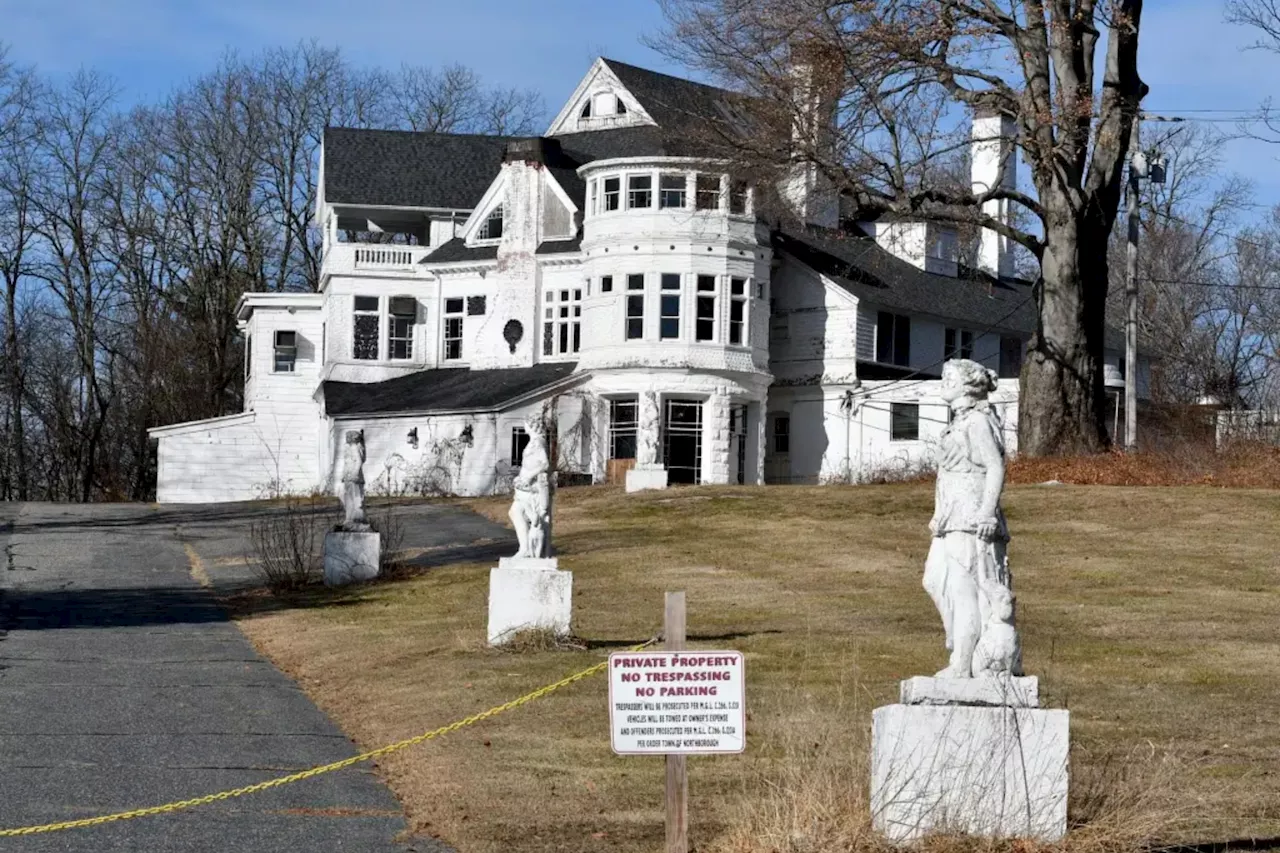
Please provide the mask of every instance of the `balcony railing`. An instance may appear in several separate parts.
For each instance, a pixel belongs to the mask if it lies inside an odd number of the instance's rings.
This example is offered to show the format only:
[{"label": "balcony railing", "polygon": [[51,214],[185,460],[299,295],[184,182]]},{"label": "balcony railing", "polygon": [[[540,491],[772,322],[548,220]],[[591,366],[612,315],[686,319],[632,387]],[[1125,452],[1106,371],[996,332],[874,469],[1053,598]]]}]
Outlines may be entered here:
[{"label": "balcony railing", "polygon": [[338,243],[329,246],[323,258],[323,268],[325,273],[364,272],[407,274],[411,275],[418,272],[420,262],[436,247],[418,246],[403,246]]}]

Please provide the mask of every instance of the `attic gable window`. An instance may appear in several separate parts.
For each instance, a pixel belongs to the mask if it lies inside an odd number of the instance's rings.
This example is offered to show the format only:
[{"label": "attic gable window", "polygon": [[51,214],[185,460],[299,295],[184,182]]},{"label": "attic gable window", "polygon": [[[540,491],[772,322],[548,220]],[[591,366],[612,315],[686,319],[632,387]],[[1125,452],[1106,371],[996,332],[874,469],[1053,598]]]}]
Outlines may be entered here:
[{"label": "attic gable window", "polygon": [[503,236],[504,214],[504,205],[499,205],[488,216],[477,235],[477,240],[498,240]]}]

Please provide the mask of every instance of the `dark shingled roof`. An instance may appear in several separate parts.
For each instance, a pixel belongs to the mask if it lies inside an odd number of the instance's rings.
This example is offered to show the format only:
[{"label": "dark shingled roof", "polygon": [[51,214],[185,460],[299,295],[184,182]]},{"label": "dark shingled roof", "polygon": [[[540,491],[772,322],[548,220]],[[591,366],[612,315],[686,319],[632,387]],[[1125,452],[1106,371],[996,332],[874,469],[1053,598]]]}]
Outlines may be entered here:
[{"label": "dark shingled roof", "polygon": [[709,122],[726,123],[731,113],[727,108],[739,108],[749,100],[745,96],[728,90],[649,70],[605,58],[604,62],[628,91],[632,93],[658,125],[669,134],[697,130],[697,124]]},{"label": "dark shingled roof", "polygon": [[507,143],[519,137],[428,133],[329,127],[324,132],[324,197],[328,203],[471,209],[476,205],[497,175]]},{"label": "dark shingled roof", "polygon": [[424,258],[423,263],[443,263],[469,261],[493,260],[497,258],[497,245],[468,247],[462,237],[454,237],[440,246]]},{"label": "dark shingled roof", "polygon": [[426,370],[380,382],[358,383],[327,381],[322,384],[327,416],[350,416],[440,411],[491,410],[565,379],[574,371],[577,363],[552,363],[523,368],[476,370],[461,368]]},{"label": "dark shingled roof", "polygon": [[954,277],[926,272],[882,249],[871,237],[811,228],[803,232],[783,231],[776,234],[774,240],[777,249],[829,276],[849,292],[876,307],[950,319],[980,327],[1031,334],[1036,326],[1036,314],[1031,285],[1022,282],[1000,281],[985,275],[962,270],[962,276]]}]

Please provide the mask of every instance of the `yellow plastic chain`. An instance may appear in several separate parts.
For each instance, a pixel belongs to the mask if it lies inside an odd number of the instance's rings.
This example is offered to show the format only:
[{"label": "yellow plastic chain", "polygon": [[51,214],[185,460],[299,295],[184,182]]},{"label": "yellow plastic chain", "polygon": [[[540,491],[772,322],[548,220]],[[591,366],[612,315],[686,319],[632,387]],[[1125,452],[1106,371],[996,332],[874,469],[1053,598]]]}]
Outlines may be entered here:
[{"label": "yellow plastic chain", "polygon": [[[174,812],[271,789],[349,767],[358,763],[388,755],[445,735],[519,707],[602,671],[609,665],[607,660],[505,703],[411,738],[335,762],[251,785],[194,798],[144,808],[87,818],[47,824],[5,829],[0,829],[0,837],[24,836],[92,826]],[[631,651],[639,651],[657,642],[655,638],[631,648]]]}]

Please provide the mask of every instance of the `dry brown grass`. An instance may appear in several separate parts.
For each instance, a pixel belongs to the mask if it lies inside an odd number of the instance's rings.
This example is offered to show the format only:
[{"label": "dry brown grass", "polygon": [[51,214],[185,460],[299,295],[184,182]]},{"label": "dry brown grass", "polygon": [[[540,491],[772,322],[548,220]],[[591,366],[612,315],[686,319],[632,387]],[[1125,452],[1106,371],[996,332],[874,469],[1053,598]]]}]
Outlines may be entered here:
[{"label": "dry brown grass", "polygon": [[[691,646],[743,650],[748,668],[748,752],[690,761],[692,837],[699,850],[731,853],[867,851],[877,843],[865,827],[866,741],[871,708],[893,701],[900,678],[938,670],[946,658],[935,613],[920,586],[933,488],[923,484],[877,487],[798,487],[682,489],[628,496],[613,488],[564,489],[557,499],[556,541],[563,567],[575,572],[575,633],[589,650],[503,653],[484,647],[488,564],[447,566],[401,580],[299,601],[295,607],[244,618],[243,628],[261,649],[293,676],[363,746],[376,746],[487,708],[599,661],[606,650],[648,639],[660,625],[664,590],[687,590]],[[1280,704],[1273,701],[1280,670],[1274,635],[1280,600],[1280,493],[1266,490],[1011,487],[1007,499],[1026,661],[1052,705],[1072,710],[1074,815],[1093,818],[1073,835],[1073,850],[1100,853],[1139,848],[1153,833],[1171,841],[1280,835]],[[383,762],[378,768],[404,802],[416,830],[445,837],[464,851],[653,851],[662,845],[662,761],[611,755],[604,684],[586,681],[515,711]],[[505,501],[470,502],[496,520],[505,517]]]},{"label": "dry brown grass", "polygon": [[1238,488],[1280,488],[1280,447],[1251,443],[1237,443],[1217,453],[1212,446],[1195,443],[1184,443],[1174,450],[1128,454],[1117,451],[1093,456],[1018,458],[1011,463],[1008,476],[1011,484],[1036,484],[1054,480],[1075,485],[1141,486],[1170,486],[1199,485]]}]

